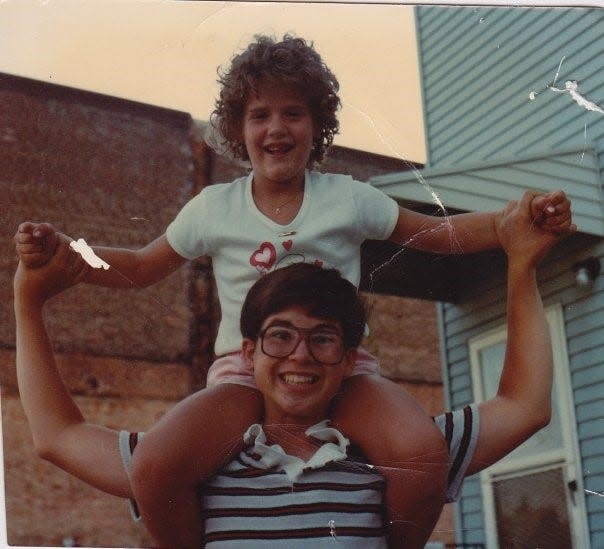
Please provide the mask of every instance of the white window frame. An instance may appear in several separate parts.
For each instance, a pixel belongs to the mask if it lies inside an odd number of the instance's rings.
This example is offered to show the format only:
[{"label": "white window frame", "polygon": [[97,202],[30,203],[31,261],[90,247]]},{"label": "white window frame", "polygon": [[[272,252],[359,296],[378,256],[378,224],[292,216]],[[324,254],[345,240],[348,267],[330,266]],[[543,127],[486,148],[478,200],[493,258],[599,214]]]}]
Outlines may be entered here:
[{"label": "white window frame", "polygon": [[[563,445],[562,449],[546,451],[529,457],[506,457],[484,470],[480,473],[487,545],[488,549],[498,548],[493,482],[497,480],[528,474],[541,472],[550,469],[560,467],[566,483],[576,481],[577,488],[572,498],[568,498],[568,511],[574,548],[589,547],[589,538],[578,441],[575,426],[576,424],[562,307],[558,304],[546,308],[546,314],[552,345],[554,361],[555,393],[552,398],[557,399],[560,416],[560,423]],[[507,327],[503,325],[470,339],[468,343],[469,348],[471,372],[475,401],[478,403],[484,400],[480,353],[484,348],[507,341]]]}]

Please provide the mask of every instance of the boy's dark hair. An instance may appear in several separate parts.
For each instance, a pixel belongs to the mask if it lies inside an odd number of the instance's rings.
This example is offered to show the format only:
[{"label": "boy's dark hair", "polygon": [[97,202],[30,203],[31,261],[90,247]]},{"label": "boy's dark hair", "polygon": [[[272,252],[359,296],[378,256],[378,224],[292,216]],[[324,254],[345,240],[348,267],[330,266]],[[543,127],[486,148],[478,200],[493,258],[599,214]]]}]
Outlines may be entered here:
[{"label": "boy's dark hair", "polygon": [[337,94],[339,87],[338,81],[322,60],[319,54],[305,40],[286,34],[279,43],[269,36],[256,35],[255,40],[244,51],[233,58],[229,70],[225,71],[219,70],[219,83],[222,87],[212,115],[212,122],[219,130],[225,143],[237,159],[249,160],[242,136],[243,119],[246,105],[251,96],[258,93],[259,86],[263,81],[274,82],[291,86],[307,100],[312,116],[315,132],[313,147],[309,162],[320,162],[339,128],[336,112],[340,104],[340,100]]},{"label": "boy's dark hair", "polygon": [[341,276],[337,269],[326,269],[307,263],[298,263],[276,270],[261,277],[248,292],[241,311],[240,327],[243,337],[255,340],[259,337],[263,323],[268,317],[291,307],[301,307],[310,315],[339,322],[343,332],[343,337],[346,348],[358,347],[362,339],[366,322],[364,309],[355,286]]}]

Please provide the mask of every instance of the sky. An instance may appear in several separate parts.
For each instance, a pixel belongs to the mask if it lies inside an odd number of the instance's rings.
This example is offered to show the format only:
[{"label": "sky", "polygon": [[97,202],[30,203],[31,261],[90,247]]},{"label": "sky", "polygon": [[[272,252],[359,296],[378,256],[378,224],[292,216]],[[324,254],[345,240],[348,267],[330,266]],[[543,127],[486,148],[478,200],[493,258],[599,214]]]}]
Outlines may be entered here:
[{"label": "sky", "polygon": [[217,95],[216,72],[218,66],[225,65],[259,33],[281,35],[288,31],[311,41],[340,81],[343,108],[340,114],[341,128],[336,144],[418,162],[425,162],[424,134],[412,6],[399,5],[256,2],[178,2],[167,0],[0,0],[0,72],[24,76],[189,112],[195,118],[207,121]]}]

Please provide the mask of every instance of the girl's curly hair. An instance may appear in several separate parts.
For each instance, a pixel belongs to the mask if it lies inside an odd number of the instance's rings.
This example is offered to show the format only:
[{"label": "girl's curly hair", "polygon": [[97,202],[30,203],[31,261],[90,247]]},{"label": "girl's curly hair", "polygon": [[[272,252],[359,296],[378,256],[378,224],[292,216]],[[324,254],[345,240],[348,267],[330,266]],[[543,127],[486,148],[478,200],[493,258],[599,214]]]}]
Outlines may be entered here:
[{"label": "girl's curly hair", "polygon": [[316,135],[310,157],[309,163],[320,162],[339,128],[336,112],[340,105],[338,81],[312,46],[302,39],[286,34],[280,43],[268,36],[256,35],[255,40],[244,51],[233,58],[228,71],[218,70],[219,82],[222,87],[211,118],[213,124],[219,131],[226,145],[235,157],[244,160],[250,160],[242,138],[242,129],[245,107],[251,95],[257,93],[259,85],[263,80],[274,81],[293,87],[307,100],[311,111]]}]

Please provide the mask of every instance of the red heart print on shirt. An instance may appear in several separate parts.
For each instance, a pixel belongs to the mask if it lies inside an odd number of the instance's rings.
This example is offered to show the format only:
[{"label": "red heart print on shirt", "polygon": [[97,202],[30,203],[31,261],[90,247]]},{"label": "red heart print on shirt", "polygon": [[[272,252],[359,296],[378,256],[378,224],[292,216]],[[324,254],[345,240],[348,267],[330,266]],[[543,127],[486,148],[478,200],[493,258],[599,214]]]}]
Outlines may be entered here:
[{"label": "red heart print on shirt", "polygon": [[276,251],[274,246],[269,242],[263,242],[252,254],[249,261],[251,265],[255,267],[258,271],[263,272],[267,271],[274,265],[276,258]]},{"label": "red heart print on shirt", "polygon": [[288,251],[290,250],[293,244],[293,242],[292,240],[289,240],[282,242],[283,247]]}]

